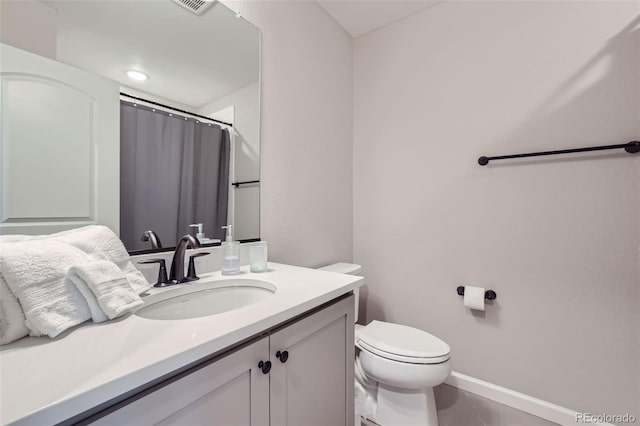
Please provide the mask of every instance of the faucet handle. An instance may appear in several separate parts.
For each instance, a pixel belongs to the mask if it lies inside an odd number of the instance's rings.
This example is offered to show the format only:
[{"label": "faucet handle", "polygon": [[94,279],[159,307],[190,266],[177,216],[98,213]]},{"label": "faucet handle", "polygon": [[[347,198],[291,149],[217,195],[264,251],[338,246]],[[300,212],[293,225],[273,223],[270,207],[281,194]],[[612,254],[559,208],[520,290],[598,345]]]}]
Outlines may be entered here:
[{"label": "faucet handle", "polygon": [[137,262],[139,264],[148,264],[159,263],[159,269],[157,281],[154,285],[154,287],[164,287],[170,285],[169,281],[167,277],[166,263],[165,259],[159,258],[152,258],[154,259],[149,259]]},{"label": "faucet handle", "polygon": [[194,281],[199,279],[200,278],[196,275],[195,264],[195,258],[205,256],[210,254],[210,252],[201,252],[193,254],[189,258],[188,271],[186,279],[189,281]]}]

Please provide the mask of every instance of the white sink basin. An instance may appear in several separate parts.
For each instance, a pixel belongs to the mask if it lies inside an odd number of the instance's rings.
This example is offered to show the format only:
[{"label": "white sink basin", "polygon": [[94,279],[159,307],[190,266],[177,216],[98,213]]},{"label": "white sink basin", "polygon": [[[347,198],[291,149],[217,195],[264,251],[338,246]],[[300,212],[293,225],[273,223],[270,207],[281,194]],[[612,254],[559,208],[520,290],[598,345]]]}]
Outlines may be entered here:
[{"label": "white sink basin", "polygon": [[134,313],[138,316],[149,319],[162,320],[171,320],[195,318],[218,314],[248,306],[261,301],[274,294],[276,290],[276,286],[269,282],[253,279],[227,279],[214,281],[204,282],[199,281],[184,287],[170,290],[144,297],[144,305]]}]

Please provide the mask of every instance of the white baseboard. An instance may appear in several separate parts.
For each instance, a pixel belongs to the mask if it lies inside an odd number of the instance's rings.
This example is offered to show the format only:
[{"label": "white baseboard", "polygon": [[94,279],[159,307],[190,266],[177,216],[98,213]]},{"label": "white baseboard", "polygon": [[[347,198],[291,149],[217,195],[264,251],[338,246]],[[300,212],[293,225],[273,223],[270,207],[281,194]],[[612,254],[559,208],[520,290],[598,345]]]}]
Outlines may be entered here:
[{"label": "white baseboard", "polygon": [[[453,372],[445,382],[449,385],[497,402],[559,424],[565,426],[575,426],[579,424],[576,420],[577,412],[537,398],[481,380],[457,372]],[[590,423],[588,424],[603,426],[615,426],[608,423]]]}]

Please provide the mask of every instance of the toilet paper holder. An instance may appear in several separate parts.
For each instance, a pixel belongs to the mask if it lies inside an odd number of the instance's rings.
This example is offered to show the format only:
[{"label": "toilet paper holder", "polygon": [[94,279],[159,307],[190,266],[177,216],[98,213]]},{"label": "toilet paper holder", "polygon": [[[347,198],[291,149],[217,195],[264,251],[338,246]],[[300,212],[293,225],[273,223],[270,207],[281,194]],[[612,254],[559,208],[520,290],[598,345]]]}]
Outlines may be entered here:
[{"label": "toilet paper holder", "polygon": [[[487,290],[486,292],[485,290],[485,299],[488,300],[494,300],[497,298],[497,294],[495,291],[491,290]],[[463,286],[458,286],[457,289],[457,294],[461,296],[464,296],[465,291],[465,287]]]}]

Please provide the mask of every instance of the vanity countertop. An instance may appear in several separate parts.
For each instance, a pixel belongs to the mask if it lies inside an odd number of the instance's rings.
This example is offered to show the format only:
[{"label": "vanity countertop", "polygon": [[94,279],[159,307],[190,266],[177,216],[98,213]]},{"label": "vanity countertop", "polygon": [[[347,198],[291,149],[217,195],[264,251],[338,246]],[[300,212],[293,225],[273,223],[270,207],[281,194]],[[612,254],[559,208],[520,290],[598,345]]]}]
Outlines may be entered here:
[{"label": "vanity countertop", "polygon": [[[248,272],[248,266],[242,267],[242,272],[232,278],[253,278],[273,283],[278,291],[267,299],[253,305],[216,315],[184,320],[153,320],[131,315],[101,324],[85,323],[55,338],[25,338],[0,348],[0,420],[2,424],[19,425],[37,425],[54,424],[65,420],[214,353],[222,350],[355,289],[363,283],[360,277],[273,263],[269,263],[269,271],[257,274]],[[210,279],[227,279],[219,271],[201,276]]]}]

